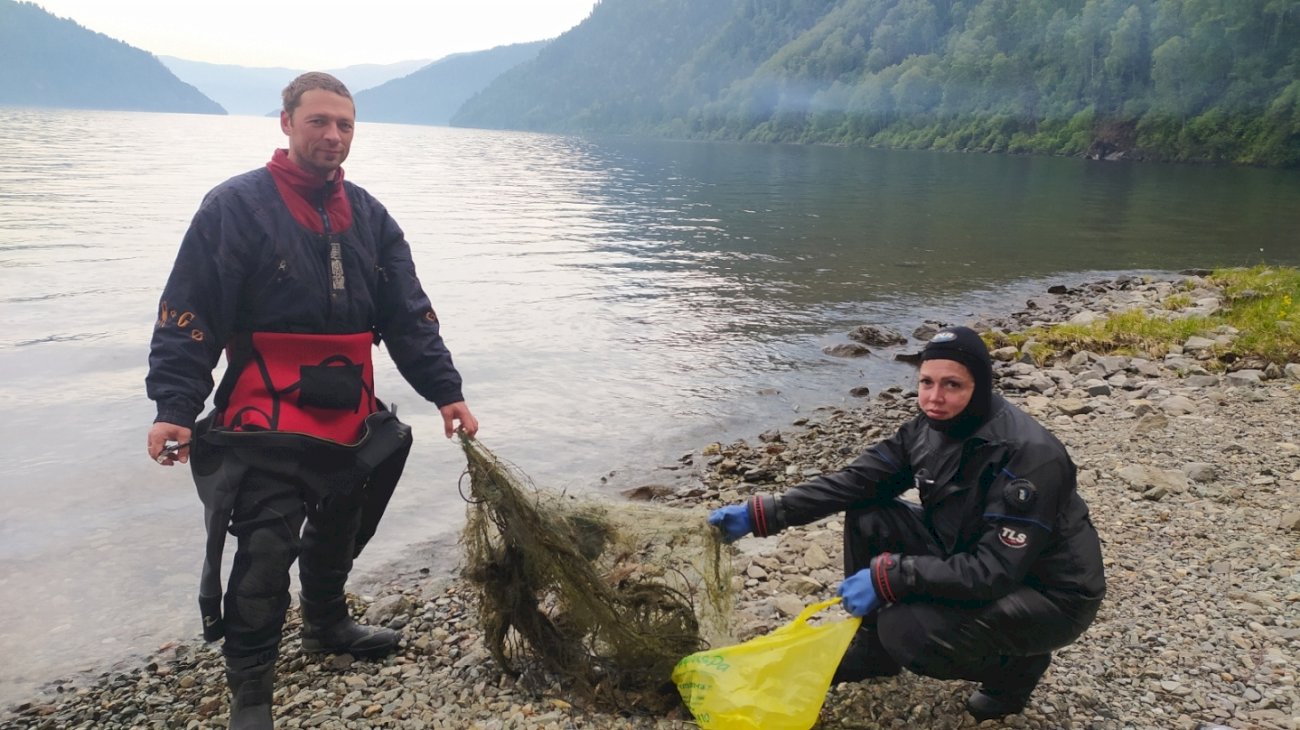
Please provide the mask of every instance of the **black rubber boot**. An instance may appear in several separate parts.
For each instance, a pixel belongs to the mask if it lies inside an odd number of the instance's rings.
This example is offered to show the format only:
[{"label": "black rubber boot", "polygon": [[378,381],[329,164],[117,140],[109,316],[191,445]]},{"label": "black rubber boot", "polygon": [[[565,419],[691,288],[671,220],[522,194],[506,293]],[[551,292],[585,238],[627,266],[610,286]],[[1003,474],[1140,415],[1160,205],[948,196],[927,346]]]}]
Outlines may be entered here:
[{"label": "black rubber boot", "polygon": [[364,626],[354,621],[348,613],[346,603],[342,597],[323,603],[314,602],[300,595],[302,613],[301,646],[305,653],[348,653],[359,659],[377,659],[391,654],[396,650],[401,639],[400,632],[386,628]]},{"label": "black rubber boot", "polygon": [[257,665],[244,669],[231,669],[228,664],[226,674],[231,694],[229,730],[273,730],[272,707],[275,674],[274,661],[266,664]]},{"label": "black rubber boot", "polygon": [[900,673],[901,667],[887,652],[879,639],[876,627],[863,625],[858,631],[837,668],[832,680],[832,685],[847,682],[859,682],[867,679],[894,676]]},{"label": "black rubber boot", "polygon": [[1022,712],[1027,705],[1031,695],[1051,662],[1051,654],[1024,657],[1007,657],[1005,666],[997,682],[987,681],[968,698],[966,705],[968,712],[978,721],[1001,718]]}]

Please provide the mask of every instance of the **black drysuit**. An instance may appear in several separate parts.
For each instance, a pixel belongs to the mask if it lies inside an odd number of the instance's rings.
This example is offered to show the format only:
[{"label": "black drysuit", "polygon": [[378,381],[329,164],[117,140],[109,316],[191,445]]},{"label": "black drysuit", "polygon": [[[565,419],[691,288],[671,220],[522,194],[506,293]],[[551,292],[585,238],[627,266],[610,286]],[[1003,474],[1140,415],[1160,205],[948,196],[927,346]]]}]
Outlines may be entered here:
[{"label": "black drysuit", "polygon": [[[241,370],[240,346],[252,332],[345,335],[368,332],[387,349],[404,377],[420,395],[440,406],[462,401],[461,379],[440,336],[438,320],[420,284],[404,234],[383,206],[362,188],[344,181],[352,222],[345,230],[331,231],[322,196],[323,233],[309,230],[292,216],[269,170],[263,167],[228,180],[207,194],[183,241],[164,293],[152,343],[146,392],[157,404],[158,420],[185,426],[193,424],[213,386],[212,372],[224,348],[232,370]],[[327,623],[344,617],[343,587],[354,558],[371,534],[401,473],[410,445],[409,430],[384,408],[366,419],[365,437],[358,444],[343,444],[284,431],[234,432],[213,425],[226,406],[224,388],[218,391],[214,413],[196,424],[191,466],[208,522],[208,558],[199,592],[206,639],[225,637],[223,651],[234,668],[262,664],[276,656],[289,599],[289,567],[298,558],[304,601],[320,607],[317,620]],[[219,576],[222,544],[227,531],[237,537],[238,545],[223,606]]]},{"label": "black drysuit", "polygon": [[[845,573],[851,575],[871,566],[874,586],[886,605],[873,617],[879,641],[894,661],[919,674],[943,679],[960,678],[984,682],[1015,681],[1004,675],[1016,665],[1015,658],[1047,654],[1077,639],[1094,619],[1106,591],[1099,539],[1076,487],[1076,469],[1063,445],[1033,418],[995,394],[987,417],[970,435],[959,439],[931,427],[922,415],[903,425],[894,436],[874,445],[844,469],[797,486],[778,496],[760,496],[749,502],[757,536],[845,511]],[[897,499],[914,485],[919,490],[920,506]]]}]

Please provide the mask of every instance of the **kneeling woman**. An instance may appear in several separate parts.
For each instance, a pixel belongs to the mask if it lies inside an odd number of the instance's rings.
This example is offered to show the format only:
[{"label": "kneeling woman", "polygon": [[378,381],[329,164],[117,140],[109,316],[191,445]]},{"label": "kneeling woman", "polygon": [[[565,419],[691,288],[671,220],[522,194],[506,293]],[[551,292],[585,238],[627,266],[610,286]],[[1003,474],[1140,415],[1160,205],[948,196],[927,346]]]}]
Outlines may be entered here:
[{"label": "kneeling woman", "polygon": [[[918,391],[919,415],[838,472],[820,476],[777,495],[755,495],[748,502],[715,510],[708,519],[730,541],[751,534],[764,537],[844,511],[846,578],[838,588],[848,611],[865,619],[836,674],[836,683],[896,674],[903,668],[933,678],[974,680],[982,685],[967,701],[967,710],[979,721],[1021,712],[1051,662],[1051,652],[1075,641],[1094,620],[1105,592],[1100,543],[1076,484],[1076,469],[1064,446],[1037,421],[993,392],[991,359],[980,336],[966,327],[941,330],[922,350]],[[898,498],[914,485],[920,493],[920,506]]]}]

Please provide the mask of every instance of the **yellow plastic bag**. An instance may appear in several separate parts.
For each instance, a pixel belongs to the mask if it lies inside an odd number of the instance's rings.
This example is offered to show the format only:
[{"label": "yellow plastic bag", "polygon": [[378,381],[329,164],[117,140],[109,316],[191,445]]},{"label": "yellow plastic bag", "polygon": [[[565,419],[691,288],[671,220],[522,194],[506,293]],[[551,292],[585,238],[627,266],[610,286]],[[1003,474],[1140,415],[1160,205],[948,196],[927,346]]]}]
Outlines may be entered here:
[{"label": "yellow plastic bag", "polygon": [[860,617],[812,626],[807,621],[814,614],[841,601],[835,598],[809,606],[792,622],[770,633],[739,644],[689,655],[675,666],[672,678],[698,725],[705,730],[807,730],[815,724],[835,670],[860,624]]}]

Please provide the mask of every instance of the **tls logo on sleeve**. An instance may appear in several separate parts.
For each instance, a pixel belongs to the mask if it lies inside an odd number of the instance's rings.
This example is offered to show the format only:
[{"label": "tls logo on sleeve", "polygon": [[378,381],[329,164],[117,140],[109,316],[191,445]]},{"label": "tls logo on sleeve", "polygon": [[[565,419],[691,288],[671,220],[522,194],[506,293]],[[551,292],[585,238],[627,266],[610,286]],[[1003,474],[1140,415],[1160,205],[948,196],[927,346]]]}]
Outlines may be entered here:
[{"label": "tls logo on sleeve", "polygon": [[1025,547],[1028,541],[1028,537],[1026,533],[1005,526],[1000,529],[999,536],[1000,541],[1005,545],[1014,549],[1020,549]]},{"label": "tls logo on sleeve", "polygon": [[[1025,514],[1031,511],[1037,499],[1037,492],[1033,483],[1026,479],[1016,478],[1004,486],[1003,493],[1003,501],[1010,512]],[[1024,548],[1028,542],[1028,534],[1012,527],[1002,526],[999,530],[999,540],[1009,548],[1018,549]]]}]

